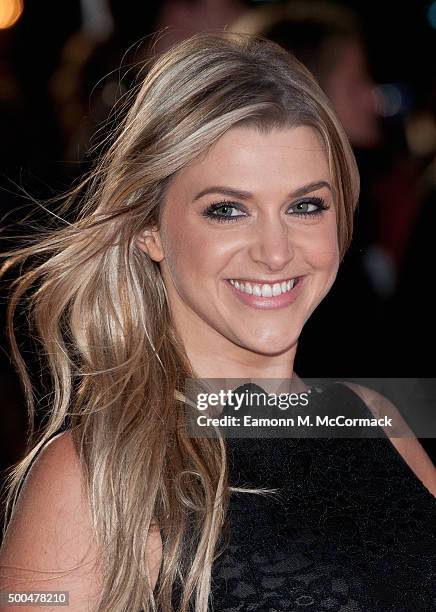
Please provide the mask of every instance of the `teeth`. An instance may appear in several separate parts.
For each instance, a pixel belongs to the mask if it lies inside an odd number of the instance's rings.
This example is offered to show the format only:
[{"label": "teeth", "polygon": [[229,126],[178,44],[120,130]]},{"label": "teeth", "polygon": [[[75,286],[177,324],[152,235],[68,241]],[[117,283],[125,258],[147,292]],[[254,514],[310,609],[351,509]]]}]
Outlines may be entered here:
[{"label": "teeth", "polygon": [[275,296],[282,294],[280,293],[282,292],[280,283],[275,283],[273,286],[272,291],[272,295]]},{"label": "teeth", "polygon": [[237,281],[230,279],[230,283],[235,286],[238,290],[260,297],[268,297],[277,296],[289,291],[295,286],[295,278],[288,281],[284,281],[281,283],[274,283],[273,285],[267,284],[252,284],[247,281],[243,282]]}]

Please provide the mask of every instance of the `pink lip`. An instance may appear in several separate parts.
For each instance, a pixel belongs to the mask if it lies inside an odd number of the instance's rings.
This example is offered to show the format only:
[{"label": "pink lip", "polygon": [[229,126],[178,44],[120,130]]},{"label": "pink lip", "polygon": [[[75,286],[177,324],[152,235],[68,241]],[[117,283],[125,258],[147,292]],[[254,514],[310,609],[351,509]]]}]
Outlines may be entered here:
[{"label": "pink lip", "polygon": [[257,309],[265,310],[281,308],[285,307],[292,303],[296,298],[303,282],[304,277],[296,277],[296,283],[291,290],[279,295],[280,296],[264,297],[251,295],[238,289],[227,280],[225,281],[241,302],[247,305]]}]

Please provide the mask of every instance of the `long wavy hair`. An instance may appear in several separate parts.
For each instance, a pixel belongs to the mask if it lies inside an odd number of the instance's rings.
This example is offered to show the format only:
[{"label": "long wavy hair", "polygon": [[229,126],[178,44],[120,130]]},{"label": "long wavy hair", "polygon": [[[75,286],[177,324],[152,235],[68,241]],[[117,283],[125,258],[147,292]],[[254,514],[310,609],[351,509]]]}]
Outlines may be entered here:
[{"label": "long wavy hair", "polygon": [[[101,556],[102,589],[97,611],[173,610],[171,596],[175,583],[180,584],[180,612],[186,612],[194,600],[195,612],[206,612],[211,599],[211,568],[220,551],[221,536],[231,491],[266,494],[269,490],[229,488],[226,447],[223,438],[195,438],[187,434],[187,400],[181,391],[186,379],[196,377],[173,324],[159,265],[137,248],[136,237],[145,229],[159,226],[161,205],[172,177],[233,127],[245,125],[265,130],[306,125],[315,128],[324,142],[335,190],[338,239],[341,260],[349,246],[359,189],[359,174],[349,142],[328,101],[310,72],[289,53],[263,38],[221,32],[194,35],[153,60],[126,113],[93,171],[64,197],[58,225],[40,231],[21,247],[5,251],[1,274],[20,264],[20,274],[12,281],[6,320],[12,356],[24,385],[30,423],[25,457],[8,469],[6,508],[11,514],[28,469],[44,445],[68,423],[84,472],[94,532]],[[33,386],[14,333],[17,309],[24,302],[33,333],[38,339],[43,369],[50,374],[51,387],[42,429],[35,435]],[[146,560],[146,537],[157,525],[161,531],[163,554],[158,586],[152,590]],[[67,210],[72,220],[61,219]]]}]

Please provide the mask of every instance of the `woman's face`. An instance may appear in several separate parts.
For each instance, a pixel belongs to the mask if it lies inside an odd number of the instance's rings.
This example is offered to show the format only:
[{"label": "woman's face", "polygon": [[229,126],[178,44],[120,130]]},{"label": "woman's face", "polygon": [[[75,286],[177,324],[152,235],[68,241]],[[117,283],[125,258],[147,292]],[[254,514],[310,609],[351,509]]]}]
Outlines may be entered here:
[{"label": "woman's face", "polygon": [[[138,243],[160,266],[176,328],[186,345],[203,346],[211,357],[226,346],[231,350],[238,347],[264,355],[278,355],[295,347],[304,324],[332,286],[338,270],[339,259],[335,205],[327,159],[322,140],[313,128],[302,126],[292,129],[274,130],[264,134],[253,128],[240,127],[230,130],[203,156],[174,176],[163,205],[160,228],[147,237],[141,237]],[[263,294],[257,296],[233,287],[229,280],[250,281],[245,290]],[[286,293],[269,296],[268,285],[278,294],[278,281]],[[292,279],[299,279],[291,290],[289,284],[281,284]]]},{"label": "woman's face", "polygon": [[361,43],[354,40],[347,40],[340,43],[338,57],[334,68],[325,80],[324,88],[353,146],[364,148],[370,148],[378,145],[381,138],[379,119],[377,108],[379,104],[376,93],[375,84],[371,76],[365,51]]}]

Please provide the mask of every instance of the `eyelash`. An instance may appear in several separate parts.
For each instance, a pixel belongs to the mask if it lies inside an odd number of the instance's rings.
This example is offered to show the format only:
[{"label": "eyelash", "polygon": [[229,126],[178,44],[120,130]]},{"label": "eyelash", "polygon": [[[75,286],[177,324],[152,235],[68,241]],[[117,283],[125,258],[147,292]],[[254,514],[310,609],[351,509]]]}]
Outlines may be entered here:
[{"label": "eyelash", "polygon": [[[207,207],[202,214],[205,217],[221,222],[232,222],[240,219],[242,215],[232,216],[221,215],[213,214],[215,210],[225,206],[226,207],[241,210],[240,206],[234,202],[223,200],[224,201],[215,202]],[[326,203],[324,199],[320,197],[313,197],[300,201],[293,205],[294,206],[301,204],[310,204],[317,205],[318,209],[312,212],[294,213],[295,216],[304,217],[308,217],[321,214],[330,208]]]}]

